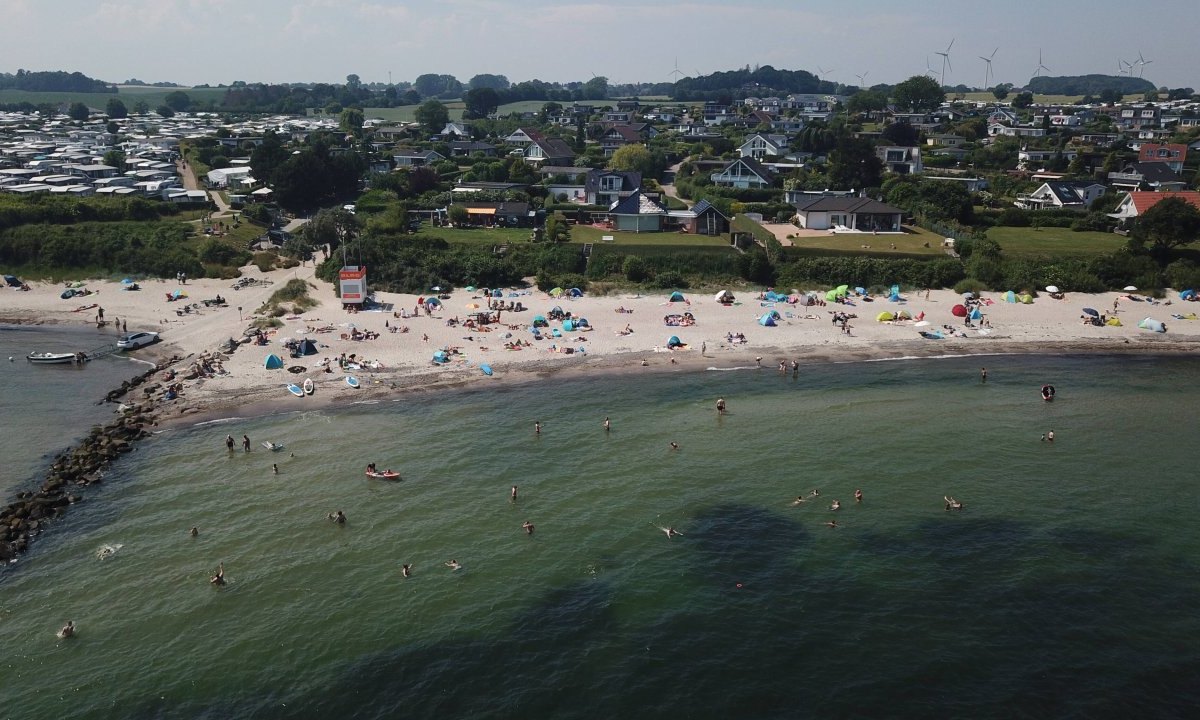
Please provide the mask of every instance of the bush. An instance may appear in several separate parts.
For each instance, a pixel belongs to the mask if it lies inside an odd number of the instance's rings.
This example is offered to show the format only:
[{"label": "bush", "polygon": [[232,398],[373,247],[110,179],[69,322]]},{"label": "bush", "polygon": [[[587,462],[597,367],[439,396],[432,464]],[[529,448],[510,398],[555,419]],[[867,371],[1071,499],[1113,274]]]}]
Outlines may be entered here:
[{"label": "bush", "polygon": [[1164,275],[1168,286],[1177,290],[1195,289],[1200,288],[1200,269],[1190,260],[1178,260],[1170,264],[1165,268]]},{"label": "bush", "polygon": [[628,281],[635,282],[641,282],[649,277],[649,272],[645,259],[639,256],[627,256],[622,265],[622,272]]},{"label": "bush", "polygon": [[1015,207],[1003,209],[995,218],[995,224],[999,226],[1014,227],[1029,227],[1031,224],[1029,212]]},{"label": "bush", "polygon": [[237,278],[241,276],[241,272],[239,267],[207,263],[203,265],[204,271],[204,277],[225,280]]},{"label": "bush", "polygon": [[687,282],[682,275],[674,271],[669,271],[658,274],[654,279],[653,287],[664,289],[685,289],[689,287]]},{"label": "bush", "polygon": [[277,257],[273,252],[255,252],[251,259],[251,263],[259,268],[259,270],[265,273],[273,269],[276,261]]},{"label": "bush", "polygon": [[954,285],[953,291],[960,295],[968,292],[975,293],[977,297],[983,291],[988,289],[983,283],[973,278],[965,278]]}]

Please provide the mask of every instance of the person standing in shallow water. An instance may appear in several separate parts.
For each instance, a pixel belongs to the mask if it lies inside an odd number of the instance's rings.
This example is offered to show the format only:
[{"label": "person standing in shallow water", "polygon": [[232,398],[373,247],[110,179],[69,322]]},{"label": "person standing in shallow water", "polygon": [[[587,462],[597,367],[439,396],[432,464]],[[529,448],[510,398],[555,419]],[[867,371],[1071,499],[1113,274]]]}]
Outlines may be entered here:
[{"label": "person standing in shallow water", "polygon": [[243,435],[242,441],[242,445],[244,452],[250,452],[250,441],[247,435]]},{"label": "person standing in shallow water", "polygon": [[981,383],[987,383],[987,369],[985,368],[981,368],[980,375]]},{"label": "person standing in shallow water", "polygon": [[718,398],[716,402],[716,409],[719,415],[723,415],[726,411],[726,403],[724,398]]},{"label": "person standing in shallow water", "polygon": [[225,442],[228,451],[232,452],[234,449],[235,441],[232,435],[227,435]]}]

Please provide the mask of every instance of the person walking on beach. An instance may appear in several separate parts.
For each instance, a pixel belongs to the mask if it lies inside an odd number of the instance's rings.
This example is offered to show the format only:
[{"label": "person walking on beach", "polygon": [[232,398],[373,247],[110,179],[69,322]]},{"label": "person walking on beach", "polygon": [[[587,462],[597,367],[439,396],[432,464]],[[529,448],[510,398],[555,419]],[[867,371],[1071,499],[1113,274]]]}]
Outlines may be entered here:
[{"label": "person walking on beach", "polygon": [[706,350],[706,342],[702,340],[701,353],[701,357],[705,356]]},{"label": "person walking on beach", "polygon": [[232,435],[227,435],[225,442],[228,451],[232,452],[234,448],[235,441]]},{"label": "person walking on beach", "polygon": [[250,452],[250,441],[247,435],[243,435],[242,441],[242,445],[244,452]]}]

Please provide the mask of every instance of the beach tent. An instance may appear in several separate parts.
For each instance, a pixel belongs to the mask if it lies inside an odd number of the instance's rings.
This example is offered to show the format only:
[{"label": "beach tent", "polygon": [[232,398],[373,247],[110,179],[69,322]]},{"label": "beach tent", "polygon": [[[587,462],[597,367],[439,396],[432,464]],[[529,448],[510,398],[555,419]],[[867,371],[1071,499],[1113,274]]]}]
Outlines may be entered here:
[{"label": "beach tent", "polygon": [[865,288],[861,287],[856,287],[854,290],[856,294],[857,294],[861,296],[866,296],[867,292]]},{"label": "beach tent", "polygon": [[951,311],[954,316],[959,317],[965,317],[969,314],[965,306],[961,304],[958,304],[953,307]]},{"label": "beach tent", "polygon": [[876,318],[877,322],[886,322],[893,321],[896,317],[893,313],[886,311],[879,313]]},{"label": "beach tent", "polygon": [[318,349],[317,344],[311,339],[305,338],[300,342],[296,348],[294,356],[297,357],[318,354]]},{"label": "beach tent", "polygon": [[578,318],[574,320],[575,328],[582,328],[589,327],[589,321],[585,318]]},{"label": "beach tent", "polygon": [[1196,291],[1192,289],[1188,289],[1180,292],[1180,298],[1183,300],[1194,300],[1197,296]]},{"label": "beach tent", "polygon": [[773,291],[768,291],[763,296],[766,301],[771,302],[787,302],[787,295],[778,294]]},{"label": "beach tent", "polygon": [[425,299],[424,304],[429,307],[440,306],[442,305],[441,301],[436,298],[430,297]]},{"label": "beach tent", "polygon": [[768,327],[775,327],[776,323],[775,318],[770,314],[765,314],[759,318],[758,322],[761,326]]},{"label": "beach tent", "polygon": [[667,347],[670,348],[681,347],[684,345],[678,336],[671,336],[667,342]]},{"label": "beach tent", "polygon": [[569,297],[583,297],[583,291],[578,288],[571,288],[568,292]]},{"label": "beach tent", "polygon": [[1105,324],[1108,326],[1119,327],[1123,325],[1118,317],[1114,316],[1107,319]]},{"label": "beach tent", "polygon": [[1010,303],[1016,303],[1017,299],[1016,294],[1010,290],[1005,293],[1004,298],[1005,302]]},{"label": "beach tent", "polygon": [[177,289],[171,292],[171,297],[174,299],[179,299],[184,296],[184,295],[181,289]]},{"label": "beach tent", "polygon": [[576,330],[576,324],[572,320],[568,319],[563,322],[562,328],[564,331],[571,332]]},{"label": "beach tent", "polygon": [[535,328],[541,326],[548,326],[548,322],[545,316],[541,315],[538,315],[533,318],[532,323]]},{"label": "beach tent", "polygon": [[265,369],[280,369],[284,367],[284,362],[278,355],[270,354],[265,358],[264,365]]},{"label": "beach tent", "polygon": [[829,302],[836,302],[838,298],[838,294],[836,289],[832,289],[827,291],[825,295],[825,300]]},{"label": "beach tent", "polygon": [[669,297],[669,302],[686,302],[686,298],[682,293],[678,291],[674,291]]},{"label": "beach tent", "polygon": [[849,287],[846,283],[842,285],[840,285],[835,289],[840,297],[846,297],[849,293]]},{"label": "beach tent", "polygon": [[1031,294],[1026,293],[1021,295],[1017,298],[1018,302],[1025,304],[1033,304],[1034,300]]},{"label": "beach tent", "polygon": [[562,295],[564,291],[561,287],[556,287],[549,291],[549,295],[556,298]]},{"label": "beach tent", "polygon": [[1147,317],[1138,322],[1138,327],[1144,329],[1160,333],[1166,333],[1166,328],[1165,324],[1152,318]]},{"label": "beach tent", "polygon": [[440,364],[444,364],[449,362],[449,358],[448,354],[444,351],[439,350],[433,354],[433,362]]},{"label": "beach tent", "polygon": [[781,315],[778,311],[774,310],[769,310],[764,316],[769,316],[776,320],[781,319]]},{"label": "beach tent", "polygon": [[732,303],[735,299],[734,294],[728,290],[722,290],[713,297],[718,302],[724,304]]},{"label": "beach tent", "polygon": [[911,314],[906,310],[900,310],[895,313],[895,318],[899,320],[908,320],[912,319]]}]

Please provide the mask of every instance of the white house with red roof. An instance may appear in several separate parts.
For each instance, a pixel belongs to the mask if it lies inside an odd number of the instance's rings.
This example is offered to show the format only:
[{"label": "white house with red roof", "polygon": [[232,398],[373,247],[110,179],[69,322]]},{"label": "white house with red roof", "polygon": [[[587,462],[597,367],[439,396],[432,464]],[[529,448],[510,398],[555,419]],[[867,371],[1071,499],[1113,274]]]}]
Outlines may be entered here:
[{"label": "white house with red roof", "polygon": [[1182,172],[1187,156],[1188,148],[1187,144],[1172,144],[1142,143],[1139,148],[1138,162],[1164,162],[1176,173]]},{"label": "white house with red roof", "polygon": [[1127,193],[1110,216],[1123,222],[1136,218],[1158,203],[1167,198],[1174,197],[1182,198],[1200,210],[1200,191],[1162,192],[1135,191]]}]

